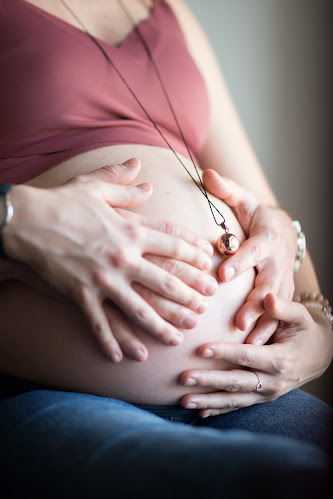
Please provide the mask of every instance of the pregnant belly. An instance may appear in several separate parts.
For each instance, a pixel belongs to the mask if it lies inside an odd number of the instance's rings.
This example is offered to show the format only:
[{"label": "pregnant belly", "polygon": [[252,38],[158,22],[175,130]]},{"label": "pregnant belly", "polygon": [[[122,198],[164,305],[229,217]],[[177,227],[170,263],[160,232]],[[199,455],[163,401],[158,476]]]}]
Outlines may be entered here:
[{"label": "pregnant belly", "polygon": [[[136,332],[147,346],[150,355],[143,364],[126,358],[119,364],[114,364],[104,358],[80,310],[74,304],[55,300],[31,290],[28,286],[13,281],[0,286],[0,313],[3,325],[0,337],[0,368],[2,372],[22,377],[68,390],[79,391],[119,398],[130,402],[160,404],[177,404],[183,394],[199,390],[179,385],[179,376],[184,370],[196,368],[210,369],[227,368],[232,366],[209,359],[202,359],[195,353],[201,344],[211,341],[242,343],[250,331],[240,332],[234,325],[235,314],[245,300],[254,283],[254,270],[246,272],[232,283],[221,283],[215,296],[208,298],[208,311],[201,316],[196,329],[184,331],[185,341],[179,346],[166,346],[141,330]],[[135,183],[150,182],[153,186],[153,194],[150,200],[132,210],[147,215],[153,215],[174,221],[194,231],[213,244],[221,232],[212,219],[207,202],[170,151],[150,146],[126,146],[109,147],[89,152],[65,162],[30,182],[32,184],[46,187],[61,184],[69,178],[107,164],[119,163],[135,156],[141,159],[142,169]],[[244,241],[244,234],[230,209],[220,201],[211,196],[212,200],[226,218],[229,229]],[[214,253],[212,273],[216,278],[216,271],[222,260],[220,254]],[[191,171],[192,165],[184,158],[186,165]]]}]

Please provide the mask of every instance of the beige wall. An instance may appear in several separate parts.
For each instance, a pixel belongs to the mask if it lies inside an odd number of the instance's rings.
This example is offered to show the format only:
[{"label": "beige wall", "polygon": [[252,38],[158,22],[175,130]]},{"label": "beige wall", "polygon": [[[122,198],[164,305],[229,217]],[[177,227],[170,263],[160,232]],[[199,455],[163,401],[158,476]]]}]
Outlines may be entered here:
[{"label": "beige wall", "polygon": [[[313,258],[323,293],[333,302],[333,246],[332,227],[333,205],[332,201],[333,173],[332,155],[333,108],[333,75],[332,62],[333,31],[331,27],[333,3],[329,0],[186,0],[201,22],[215,50],[236,106],[258,157],[282,206],[295,218],[300,220],[307,237],[308,247]],[[329,373],[319,383],[312,383],[309,388],[325,398],[330,398],[328,383]]]}]

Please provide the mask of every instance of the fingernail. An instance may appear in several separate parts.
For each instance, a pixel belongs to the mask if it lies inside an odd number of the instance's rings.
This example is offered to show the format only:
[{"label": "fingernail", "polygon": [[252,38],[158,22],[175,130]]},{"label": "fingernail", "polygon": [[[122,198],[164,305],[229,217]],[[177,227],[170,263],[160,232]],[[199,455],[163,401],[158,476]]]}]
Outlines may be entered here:
[{"label": "fingernail", "polygon": [[140,161],[139,160],[138,158],[132,158],[123,163],[123,166],[126,168],[132,168],[138,165]]},{"label": "fingernail", "polygon": [[263,342],[262,338],[256,338],[254,342],[255,345],[259,345],[259,346],[263,344]]},{"label": "fingernail", "polygon": [[203,314],[207,309],[208,307],[208,303],[204,301],[204,302],[201,303],[197,309],[197,311],[199,314]]},{"label": "fingernail", "polygon": [[214,250],[212,246],[212,245],[207,242],[206,242],[203,247],[203,251],[204,251],[210,256],[212,256],[214,252]]},{"label": "fingernail", "polygon": [[248,328],[253,324],[254,320],[254,316],[252,315],[250,316],[248,316],[245,321],[246,323],[246,328]]},{"label": "fingernail", "polygon": [[151,184],[147,183],[144,183],[137,186],[137,188],[139,188],[141,190],[145,192],[151,190]]},{"label": "fingernail", "polygon": [[183,338],[183,335],[180,333],[176,333],[171,339],[169,342],[169,344],[174,346],[178,345],[182,342]]},{"label": "fingernail", "polygon": [[184,318],[182,322],[182,326],[185,328],[194,328],[197,323],[197,317],[195,314],[191,313],[188,313]]},{"label": "fingernail", "polygon": [[202,357],[207,357],[205,358],[212,357],[214,356],[214,351],[211,349],[207,349],[202,353]]},{"label": "fingernail", "polygon": [[197,380],[193,378],[189,378],[184,384],[184,385],[189,386],[193,386],[197,384]]},{"label": "fingernail", "polygon": [[207,270],[211,268],[212,264],[212,260],[209,258],[204,258],[203,264],[202,266],[204,270]]},{"label": "fingernail", "polygon": [[217,284],[216,280],[210,280],[206,285],[204,291],[206,295],[210,295],[210,296],[215,294],[218,288],[218,284]]},{"label": "fingernail", "polygon": [[197,404],[193,402],[190,403],[185,406],[185,408],[190,409],[195,409],[197,408]]},{"label": "fingernail", "polygon": [[225,268],[225,279],[229,280],[233,278],[235,276],[236,270],[234,266],[229,266]]},{"label": "fingernail", "polygon": [[111,352],[110,355],[110,357],[112,361],[117,363],[121,361],[122,360],[122,356],[117,352]]},{"label": "fingernail", "polygon": [[138,348],[135,352],[135,359],[139,361],[142,361],[146,359],[147,354],[145,350],[141,348]]},{"label": "fingernail", "polygon": [[202,417],[203,419],[211,416],[212,414],[210,412],[206,412]]}]

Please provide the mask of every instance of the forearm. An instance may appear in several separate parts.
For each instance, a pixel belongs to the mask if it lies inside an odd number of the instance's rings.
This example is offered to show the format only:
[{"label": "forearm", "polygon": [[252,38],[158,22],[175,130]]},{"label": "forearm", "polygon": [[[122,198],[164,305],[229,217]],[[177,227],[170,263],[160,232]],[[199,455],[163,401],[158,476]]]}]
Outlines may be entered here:
[{"label": "forearm", "polygon": [[[321,368],[320,372],[316,372],[316,377],[322,374],[330,364],[333,354],[333,339],[332,324],[327,314],[321,309],[322,303],[310,297],[310,302],[301,302],[307,309],[316,325],[317,325],[315,338],[317,347],[320,347]],[[321,288],[309,253],[307,253],[299,269],[295,274],[295,286],[294,299],[298,300],[302,293],[310,293],[321,294]]]},{"label": "forearm", "polygon": [[[316,327],[314,336],[315,344],[312,344],[312,359],[318,358],[321,362],[314,362],[310,364],[309,373],[312,375],[310,379],[314,379],[322,375],[331,363],[333,354],[333,344],[332,323],[325,311],[322,308],[322,303],[315,298],[310,297],[310,302],[301,302],[306,308],[313,320]],[[295,285],[294,300],[298,301],[301,297],[302,293],[315,293],[314,297],[321,294],[321,290],[311,257],[307,252],[301,265],[298,271],[294,273],[295,279]]]},{"label": "forearm", "polygon": [[298,270],[294,275],[295,279],[295,290],[294,295],[295,297],[299,296],[303,292],[311,292],[320,293],[321,291],[317,276],[315,270],[314,265],[308,251],[307,251],[305,255],[304,259]]}]

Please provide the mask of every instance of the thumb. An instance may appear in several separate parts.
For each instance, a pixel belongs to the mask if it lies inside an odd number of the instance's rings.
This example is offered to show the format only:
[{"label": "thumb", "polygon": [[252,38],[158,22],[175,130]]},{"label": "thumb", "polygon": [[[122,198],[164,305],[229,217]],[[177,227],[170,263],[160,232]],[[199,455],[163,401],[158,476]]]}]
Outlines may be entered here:
[{"label": "thumb", "polygon": [[81,175],[81,180],[99,180],[115,184],[122,184],[126,185],[131,183],[137,176],[141,168],[141,161],[137,158],[132,158],[121,164],[115,164],[104,166],[93,171],[85,175]]},{"label": "thumb", "polygon": [[224,199],[230,195],[230,190],[227,186],[226,182],[223,179],[217,172],[211,169],[203,170],[202,178],[206,189],[212,194],[221,199]]},{"label": "thumb", "polygon": [[111,185],[104,182],[95,184],[95,195],[101,198],[108,204],[113,207],[126,208],[135,206],[147,200],[152,195],[152,187],[149,183],[144,183],[137,186],[125,185]]},{"label": "thumb", "polygon": [[264,301],[264,307],[271,317],[278,320],[289,323],[294,324],[299,324],[299,325],[304,323],[304,307],[299,303],[292,301],[288,301],[271,293],[270,293],[265,296]]},{"label": "thumb", "polygon": [[222,200],[231,207],[237,208],[241,206],[246,210],[247,214],[251,215],[258,205],[256,198],[248,191],[227,177],[222,177],[215,171],[210,169],[204,171],[202,176],[205,188],[212,194]]}]

